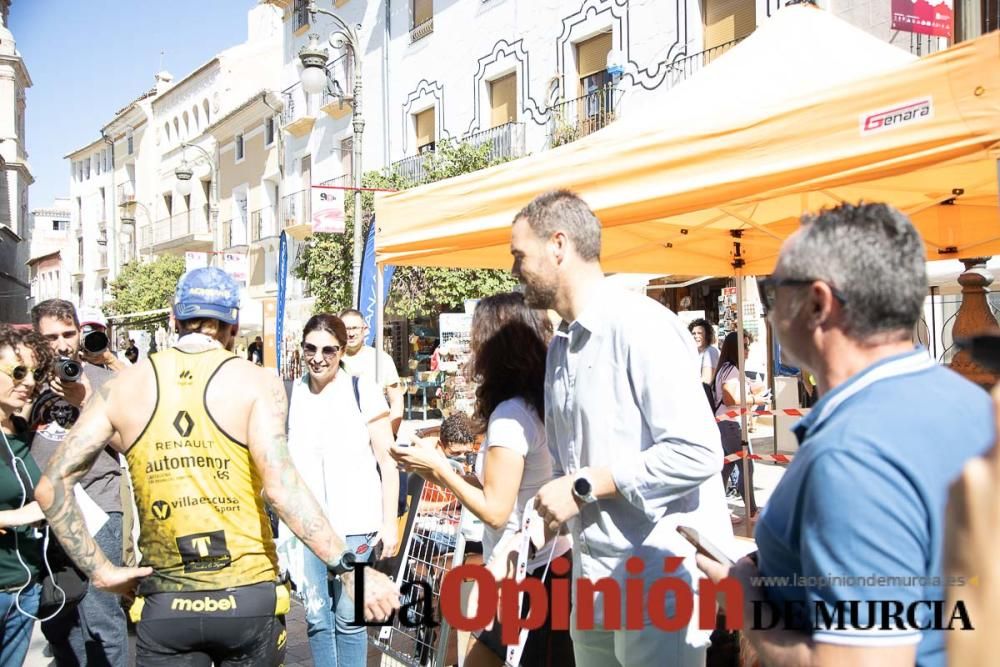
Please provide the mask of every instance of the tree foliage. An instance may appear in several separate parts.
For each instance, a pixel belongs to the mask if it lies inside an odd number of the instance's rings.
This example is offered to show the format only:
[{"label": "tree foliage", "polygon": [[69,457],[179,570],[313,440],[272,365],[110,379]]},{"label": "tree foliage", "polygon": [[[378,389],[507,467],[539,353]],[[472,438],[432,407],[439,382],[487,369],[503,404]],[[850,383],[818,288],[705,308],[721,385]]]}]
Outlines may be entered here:
[{"label": "tree foliage", "polygon": [[185,270],[185,261],[183,257],[172,255],[162,255],[149,262],[135,261],[126,263],[110,286],[112,299],[104,306],[108,314],[121,315],[167,308],[171,306],[177,283]]},{"label": "tree foliage", "polygon": [[[401,266],[396,270],[391,283],[386,309],[389,314],[410,318],[459,307],[467,300],[510,290],[518,283],[508,271],[481,269],[461,269]],[[309,240],[294,269],[297,278],[308,280],[311,294],[316,298],[314,312],[337,312],[351,304],[352,249],[354,216],[353,197],[348,197],[345,209],[346,226],[344,234],[314,234]],[[491,146],[488,142],[479,146],[443,140],[425,159],[420,184],[444,179],[479,170],[506,161],[490,156]],[[407,189],[418,184],[396,171],[387,175],[377,172],[365,173],[362,180],[363,188]],[[373,209],[374,196],[373,192],[363,192],[363,209],[370,216]],[[370,217],[361,231],[367,235]]]}]

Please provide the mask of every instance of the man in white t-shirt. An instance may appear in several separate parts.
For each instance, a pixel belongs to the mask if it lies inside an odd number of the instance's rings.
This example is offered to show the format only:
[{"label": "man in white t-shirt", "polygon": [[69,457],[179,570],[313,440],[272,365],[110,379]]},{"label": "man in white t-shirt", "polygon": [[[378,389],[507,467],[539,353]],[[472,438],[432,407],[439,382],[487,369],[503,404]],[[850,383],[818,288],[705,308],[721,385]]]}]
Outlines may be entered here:
[{"label": "man in white t-shirt", "polygon": [[351,375],[370,378],[374,383],[376,380],[376,354],[380,355],[382,383],[389,406],[390,418],[394,435],[397,433],[403,416],[404,402],[404,395],[397,370],[391,355],[364,344],[369,332],[369,327],[361,313],[354,309],[346,309],[339,314],[347,329],[347,342],[342,362]]}]

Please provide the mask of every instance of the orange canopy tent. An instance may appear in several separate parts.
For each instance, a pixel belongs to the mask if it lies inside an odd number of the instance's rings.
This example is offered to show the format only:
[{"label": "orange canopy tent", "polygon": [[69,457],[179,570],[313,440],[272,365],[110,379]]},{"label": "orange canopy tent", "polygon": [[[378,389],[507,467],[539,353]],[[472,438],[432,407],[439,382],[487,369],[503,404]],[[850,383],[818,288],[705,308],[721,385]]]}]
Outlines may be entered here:
[{"label": "orange canopy tent", "polygon": [[[771,273],[781,241],[797,227],[801,212],[858,200],[889,202],[910,215],[924,236],[929,260],[1000,254],[1000,221],[997,162],[1000,151],[1000,31],[918,60],[815,8],[795,6],[786,8],[701,73],[663,96],[660,105],[571,144],[479,172],[376,198],[377,262],[400,265],[507,268],[511,263],[508,247],[512,217],[539,192],[566,187],[583,196],[603,225],[602,264],[605,271],[713,275],[749,274]],[[738,230],[741,262],[734,262],[734,230]]]}]

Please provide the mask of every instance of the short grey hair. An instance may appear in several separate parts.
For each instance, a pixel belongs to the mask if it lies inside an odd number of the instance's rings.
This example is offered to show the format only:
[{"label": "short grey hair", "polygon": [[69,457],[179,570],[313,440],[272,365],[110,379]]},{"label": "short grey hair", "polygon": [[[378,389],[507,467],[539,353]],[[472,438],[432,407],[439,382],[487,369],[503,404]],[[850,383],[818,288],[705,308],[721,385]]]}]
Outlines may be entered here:
[{"label": "short grey hair", "polygon": [[540,238],[547,238],[557,231],[564,231],[579,255],[586,261],[596,261],[600,258],[601,244],[601,223],[585,202],[573,192],[562,189],[544,193],[538,196],[515,216],[514,221],[521,219],[527,221],[534,234]]},{"label": "short grey hair", "polygon": [[924,244],[910,220],[902,213],[885,203],[853,205],[847,204],[802,217],[803,229],[783,248],[775,273],[783,278],[823,280],[844,295],[844,333],[855,340],[864,341],[878,335],[896,333],[901,340],[909,337],[920,316],[928,288]]}]

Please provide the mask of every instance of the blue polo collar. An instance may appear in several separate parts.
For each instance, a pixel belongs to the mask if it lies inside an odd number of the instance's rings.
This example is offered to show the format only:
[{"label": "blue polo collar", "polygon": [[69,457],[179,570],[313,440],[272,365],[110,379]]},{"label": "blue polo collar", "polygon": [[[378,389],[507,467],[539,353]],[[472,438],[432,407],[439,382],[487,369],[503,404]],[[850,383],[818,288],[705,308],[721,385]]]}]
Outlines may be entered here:
[{"label": "blue polo collar", "polygon": [[937,365],[928,355],[924,346],[917,346],[911,351],[891,356],[875,363],[850,378],[821,399],[808,414],[796,423],[792,429],[801,445],[809,431],[817,428],[834,414],[841,405],[855,395],[875,383],[887,379],[922,372]]}]

